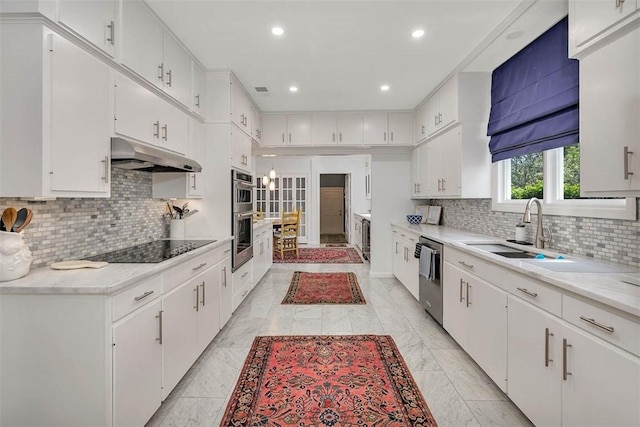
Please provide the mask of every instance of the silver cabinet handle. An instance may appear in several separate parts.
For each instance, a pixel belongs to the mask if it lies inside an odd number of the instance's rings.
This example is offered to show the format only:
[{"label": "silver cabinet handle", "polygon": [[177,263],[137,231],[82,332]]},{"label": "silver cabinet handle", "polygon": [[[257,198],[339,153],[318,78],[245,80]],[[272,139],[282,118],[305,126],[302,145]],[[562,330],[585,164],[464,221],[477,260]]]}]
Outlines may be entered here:
[{"label": "silver cabinet handle", "polygon": [[284,144],[285,140],[285,133],[282,133],[282,141]]},{"label": "silver cabinet handle", "polygon": [[144,292],[142,295],[141,295],[134,298],[135,301],[139,301],[154,293],[154,291],[152,290]]},{"label": "silver cabinet handle", "polygon": [[109,156],[104,156],[104,158],[101,162],[103,163],[104,169],[104,176],[101,178],[103,179],[107,185],[109,182],[109,166],[110,168]]},{"label": "silver cabinet handle", "polygon": [[202,299],[201,303],[204,308],[205,304],[205,283],[203,280],[203,282],[200,286],[202,290]]},{"label": "silver cabinet handle", "polygon": [[163,83],[164,81],[164,65],[162,62],[159,66],[158,64],[158,77]]},{"label": "silver cabinet handle", "polygon": [[621,7],[621,6],[624,2],[626,0],[616,0],[616,7]]},{"label": "silver cabinet handle", "polygon": [[196,293],[196,297],[195,306],[193,307],[196,311],[197,313],[199,310],[199,291],[200,287],[201,286],[197,285],[194,290]]},{"label": "silver cabinet handle", "polygon": [[207,265],[207,264],[205,261],[203,264],[202,262],[199,266],[195,267],[192,268],[192,271],[196,271]]},{"label": "silver cabinet handle", "polygon": [[160,123],[161,122],[157,121],[153,124],[154,130],[154,136],[155,138],[159,138],[160,136]]},{"label": "silver cabinet handle", "polygon": [[445,191],[446,190],[445,185],[445,180],[443,177],[442,182],[442,191]]},{"label": "silver cabinet handle", "polygon": [[336,141],[335,136],[335,132],[333,132],[332,135],[332,141],[335,142]]},{"label": "silver cabinet handle", "polygon": [[459,298],[459,302],[462,303],[463,299],[463,284],[464,282],[462,278],[460,280]]},{"label": "silver cabinet handle", "polygon": [[394,140],[394,135],[393,131],[391,132],[390,133],[390,141],[393,142]]},{"label": "silver cabinet handle", "polygon": [[196,190],[197,186],[196,181],[196,175],[198,174],[193,173],[195,174],[192,174],[193,181],[192,188],[194,190]]},{"label": "silver cabinet handle", "polygon": [[289,133],[288,138],[290,144],[291,142],[291,133]]},{"label": "silver cabinet handle", "polygon": [[223,252],[226,254],[231,252],[231,249],[228,249]]},{"label": "silver cabinet handle", "polygon": [[386,143],[387,139],[387,132],[384,132],[384,137],[383,139]]},{"label": "silver cabinet handle", "polygon": [[536,298],[538,294],[530,291],[525,288],[518,288],[520,287],[516,288],[516,289],[525,294],[534,298]]},{"label": "silver cabinet handle", "polygon": [[421,191],[420,186],[421,188],[421,184],[419,183],[417,183],[418,191],[419,194]]},{"label": "silver cabinet handle", "polygon": [[247,295],[249,291],[248,290],[244,292],[241,294],[241,297],[243,297]]},{"label": "silver cabinet handle", "polygon": [[168,139],[168,125],[166,124],[162,127],[163,131],[163,134],[162,139],[165,141],[169,140]]},{"label": "silver cabinet handle", "polygon": [[424,136],[425,132],[425,125],[422,125],[422,129],[421,132]]},{"label": "silver cabinet handle", "polygon": [[167,86],[172,87],[172,70],[168,70],[166,74],[167,74],[168,79],[167,82]]},{"label": "silver cabinet handle", "polygon": [[602,324],[597,322],[594,318],[587,318],[583,316],[580,316],[580,319],[607,332],[612,333],[614,332],[614,327],[608,326]]},{"label": "silver cabinet handle", "polygon": [[466,282],[466,305],[468,308],[471,304],[469,296],[469,290],[471,287],[469,283],[470,282]]},{"label": "silver cabinet handle", "polygon": [[241,278],[243,278],[247,276],[248,272],[244,272],[246,273],[242,274]]},{"label": "silver cabinet handle", "polygon": [[398,251],[398,242],[395,242],[395,252],[397,255]]},{"label": "silver cabinet handle", "polygon": [[567,359],[568,348],[573,346],[569,344],[568,345],[567,339],[563,339],[563,372],[562,376],[564,381],[566,381],[568,376],[573,374],[570,372],[568,372]]},{"label": "silver cabinet handle", "polygon": [[159,311],[157,316],[154,317],[158,319],[159,319],[159,336],[156,340],[161,346],[163,343],[163,310]]},{"label": "silver cabinet handle", "polygon": [[438,115],[438,124],[442,124],[442,115],[440,112]]},{"label": "silver cabinet handle", "polygon": [[470,264],[468,264],[464,261],[459,261],[457,262],[467,268],[472,268],[470,269],[474,268],[474,265]]},{"label": "silver cabinet handle", "polygon": [[245,117],[244,113],[240,115],[241,121],[240,119],[240,124],[245,125]]},{"label": "silver cabinet handle", "polygon": [[223,283],[224,287],[227,287],[227,280],[226,267],[223,267],[222,271],[223,275],[224,282]]},{"label": "silver cabinet handle", "polygon": [[434,117],[434,125],[435,127],[438,123],[438,117],[436,114]]},{"label": "silver cabinet handle", "polygon": [[106,25],[109,30],[109,37],[107,38],[107,42],[108,42],[112,45],[114,45],[115,38],[114,37],[114,32],[115,34],[114,27],[114,21],[110,21],[110,24]]},{"label": "silver cabinet handle", "polygon": [[200,105],[200,94],[198,94],[194,97],[196,98],[196,104],[195,104],[199,109]]},{"label": "silver cabinet handle", "polygon": [[342,134],[343,133],[339,132],[339,142],[342,142]]},{"label": "silver cabinet handle", "polygon": [[441,179],[438,179],[438,184],[437,189],[439,193],[441,190]]},{"label": "silver cabinet handle", "polygon": [[629,150],[629,146],[625,146],[624,149],[624,180],[628,180],[630,176],[634,173],[629,171],[629,158],[634,152]]},{"label": "silver cabinet handle", "polygon": [[554,362],[552,361],[554,360],[549,358],[549,338],[550,336],[554,336],[554,334],[550,332],[549,328],[545,328],[545,367],[549,367],[549,362]]}]

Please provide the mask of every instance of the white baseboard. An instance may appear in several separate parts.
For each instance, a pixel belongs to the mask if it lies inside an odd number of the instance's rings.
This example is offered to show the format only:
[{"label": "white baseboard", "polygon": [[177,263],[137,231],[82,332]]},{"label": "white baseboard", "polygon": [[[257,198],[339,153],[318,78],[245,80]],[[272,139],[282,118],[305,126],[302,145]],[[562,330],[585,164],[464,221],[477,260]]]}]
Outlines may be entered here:
[{"label": "white baseboard", "polygon": [[395,276],[394,277],[393,273],[386,272],[382,272],[378,273],[370,272],[369,275],[372,278],[394,278]]}]

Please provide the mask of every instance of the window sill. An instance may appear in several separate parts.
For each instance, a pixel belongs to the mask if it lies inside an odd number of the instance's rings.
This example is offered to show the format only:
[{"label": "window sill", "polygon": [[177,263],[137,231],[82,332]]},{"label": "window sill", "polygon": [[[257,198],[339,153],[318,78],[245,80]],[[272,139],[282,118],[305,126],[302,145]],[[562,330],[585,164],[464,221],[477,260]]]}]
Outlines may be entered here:
[{"label": "window sill", "polygon": [[[637,217],[636,209],[637,205],[635,198],[625,198],[627,199],[607,200],[604,204],[602,200],[566,200],[551,202],[541,200],[543,207],[543,213],[546,215],[569,216],[627,220],[635,221]],[[504,212],[523,213],[527,200],[519,200],[497,201],[495,197],[492,200],[492,210]]]}]

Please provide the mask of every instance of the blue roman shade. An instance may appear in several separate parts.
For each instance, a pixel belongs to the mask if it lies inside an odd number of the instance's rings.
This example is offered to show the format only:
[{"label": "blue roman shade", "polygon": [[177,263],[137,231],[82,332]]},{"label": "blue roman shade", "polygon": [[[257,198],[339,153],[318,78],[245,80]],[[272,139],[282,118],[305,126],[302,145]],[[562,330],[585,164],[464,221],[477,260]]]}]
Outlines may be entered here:
[{"label": "blue roman shade", "polygon": [[488,135],[491,136],[489,146],[493,162],[526,154],[534,153],[578,143],[579,133],[579,65],[577,60],[568,58],[568,17],[559,22],[499,67],[492,72],[491,109],[488,126]]}]

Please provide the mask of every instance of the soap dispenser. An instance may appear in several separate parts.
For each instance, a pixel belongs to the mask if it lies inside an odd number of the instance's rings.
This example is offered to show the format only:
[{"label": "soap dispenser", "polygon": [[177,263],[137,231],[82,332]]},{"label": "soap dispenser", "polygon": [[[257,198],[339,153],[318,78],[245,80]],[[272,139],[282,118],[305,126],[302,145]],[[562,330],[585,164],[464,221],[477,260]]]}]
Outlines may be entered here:
[{"label": "soap dispenser", "polygon": [[516,243],[521,243],[526,241],[526,230],[525,225],[522,221],[516,225],[515,239]]}]

